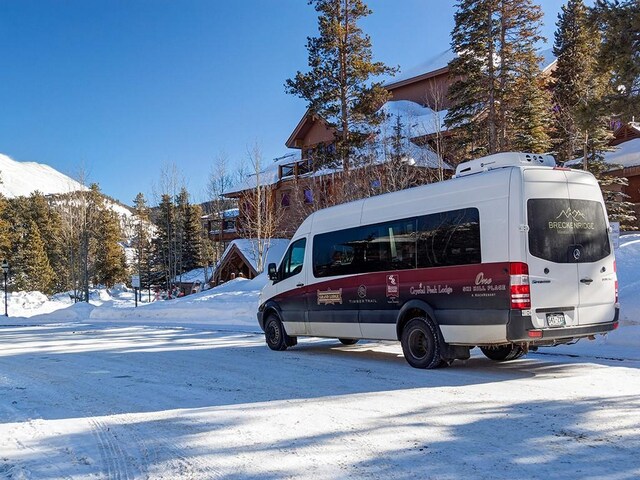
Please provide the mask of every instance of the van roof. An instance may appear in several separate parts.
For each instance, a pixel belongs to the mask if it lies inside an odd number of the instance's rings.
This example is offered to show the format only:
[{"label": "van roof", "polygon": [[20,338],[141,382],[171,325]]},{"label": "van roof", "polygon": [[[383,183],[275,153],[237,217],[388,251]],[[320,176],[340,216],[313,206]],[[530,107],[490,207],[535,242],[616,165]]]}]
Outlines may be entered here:
[{"label": "van roof", "polygon": [[[420,211],[426,213],[430,210],[438,210],[442,203],[446,207],[455,204],[460,206],[455,208],[464,208],[464,203],[471,205],[490,191],[493,196],[504,189],[503,195],[508,195],[508,184],[505,180],[514,168],[550,169],[556,164],[551,155],[516,154],[509,153],[489,156],[466,163],[494,161],[490,167],[477,172],[482,174],[474,175],[468,174],[454,177],[444,181],[419,186],[404,190],[382,194],[322,209],[310,214],[299,227],[296,234],[304,235],[310,233],[313,225],[314,232],[325,232],[357,225],[361,221],[368,224],[371,217],[380,218],[370,222],[385,221],[389,218],[401,218],[415,215],[413,205],[423,202],[429,202],[420,206]],[[475,195],[468,195],[466,200],[459,197],[465,192],[475,191]],[[527,160],[527,156],[531,156],[531,160]],[[381,211],[389,211],[388,215]]]}]

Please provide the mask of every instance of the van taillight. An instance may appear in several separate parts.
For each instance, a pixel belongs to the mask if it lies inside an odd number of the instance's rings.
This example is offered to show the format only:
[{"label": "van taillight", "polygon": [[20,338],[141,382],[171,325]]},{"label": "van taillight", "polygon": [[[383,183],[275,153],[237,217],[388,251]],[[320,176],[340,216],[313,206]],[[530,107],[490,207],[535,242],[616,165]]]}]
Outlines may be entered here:
[{"label": "van taillight", "polygon": [[515,263],[510,263],[510,283],[511,305],[511,309],[530,309],[531,307],[530,288],[528,266],[526,263],[517,262]]}]

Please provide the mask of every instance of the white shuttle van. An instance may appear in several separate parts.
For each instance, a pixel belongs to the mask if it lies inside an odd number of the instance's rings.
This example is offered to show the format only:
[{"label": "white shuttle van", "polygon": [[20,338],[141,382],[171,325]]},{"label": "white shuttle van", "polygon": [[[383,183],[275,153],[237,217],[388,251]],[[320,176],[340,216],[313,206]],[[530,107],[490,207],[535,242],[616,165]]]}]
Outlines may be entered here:
[{"label": "white shuttle van", "polygon": [[298,336],[333,337],[348,345],[363,339],[400,340],[406,360],[416,368],[433,368],[469,357],[470,347],[479,346],[488,358],[499,361],[512,360],[541,345],[563,344],[610,331],[618,327],[618,289],[614,254],[609,238],[609,225],[601,191],[594,176],[587,172],[556,167],[552,156],[520,153],[501,153],[458,165],[454,179],[344,204],[312,213],[298,228],[279,266],[269,264],[269,281],[260,296],[258,319],[270,348],[279,351],[296,344]]}]

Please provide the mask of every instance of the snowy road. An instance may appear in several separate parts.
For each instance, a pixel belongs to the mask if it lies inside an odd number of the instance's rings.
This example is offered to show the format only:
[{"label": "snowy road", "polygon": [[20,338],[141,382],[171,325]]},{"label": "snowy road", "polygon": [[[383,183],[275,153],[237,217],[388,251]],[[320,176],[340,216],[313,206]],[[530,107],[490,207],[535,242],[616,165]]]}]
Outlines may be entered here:
[{"label": "snowy road", "polygon": [[268,351],[260,334],[219,332],[185,328],[62,324],[58,325],[0,328],[0,478],[28,479],[92,478],[117,479],[312,478],[457,479],[461,478],[640,479],[640,360],[555,355],[551,349],[509,364],[496,364],[475,353],[469,362],[434,371],[419,371],[406,365],[398,344],[367,343],[345,348],[334,341],[302,340],[298,347],[285,352]]}]

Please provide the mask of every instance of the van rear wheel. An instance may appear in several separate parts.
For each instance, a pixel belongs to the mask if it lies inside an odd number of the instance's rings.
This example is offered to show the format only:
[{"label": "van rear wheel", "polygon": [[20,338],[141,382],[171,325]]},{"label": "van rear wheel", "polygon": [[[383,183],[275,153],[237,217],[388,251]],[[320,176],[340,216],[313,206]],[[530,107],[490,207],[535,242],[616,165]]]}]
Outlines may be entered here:
[{"label": "van rear wheel", "polygon": [[358,339],[341,338],[337,339],[344,345],[348,345],[347,346],[351,345],[355,345],[358,341]]},{"label": "van rear wheel", "polygon": [[441,366],[442,359],[441,354],[442,348],[438,332],[438,327],[429,318],[417,317],[410,320],[405,326],[402,332],[401,343],[405,358],[410,365],[416,368],[432,369]]},{"label": "van rear wheel", "polygon": [[505,361],[509,361],[517,359],[523,356],[526,352],[521,346],[513,344],[505,345],[486,347],[480,347],[481,350],[486,357],[492,360],[501,362]]},{"label": "van rear wheel", "polygon": [[264,329],[266,342],[269,348],[276,351],[282,351],[287,349],[287,337],[282,323],[276,315],[272,314],[266,320]]}]

